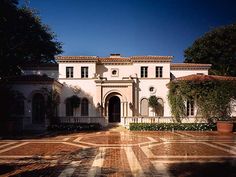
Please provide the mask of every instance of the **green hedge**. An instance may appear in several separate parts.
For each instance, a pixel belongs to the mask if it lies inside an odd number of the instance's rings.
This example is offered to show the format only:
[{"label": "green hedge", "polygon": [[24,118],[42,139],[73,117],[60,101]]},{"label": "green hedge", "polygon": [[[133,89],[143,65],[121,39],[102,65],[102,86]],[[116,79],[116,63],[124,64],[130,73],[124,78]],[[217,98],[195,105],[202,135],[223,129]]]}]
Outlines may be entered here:
[{"label": "green hedge", "polygon": [[170,131],[175,130],[190,131],[211,131],[216,130],[216,125],[215,123],[209,124],[211,123],[130,123],[130,130],[135,131]]},{"label": "green hedge", "polygon": [[83,123],[59,123],[57,124],[53,124],[48,127],[49,130],[53,130],[68,131],[73,131],[90,130],[100,130],[102,128],[100,124],[96,123],[89,123],[91,124]]}]

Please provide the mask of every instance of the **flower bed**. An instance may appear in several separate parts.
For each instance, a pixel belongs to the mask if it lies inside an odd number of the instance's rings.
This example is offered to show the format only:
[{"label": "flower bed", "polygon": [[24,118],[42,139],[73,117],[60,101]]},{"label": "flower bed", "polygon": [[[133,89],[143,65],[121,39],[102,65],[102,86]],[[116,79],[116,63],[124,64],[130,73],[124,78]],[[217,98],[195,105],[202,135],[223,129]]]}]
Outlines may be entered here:
[{"label": "flower bed", "polygon": [[216,129],[216,124],[214,123],[130,123],[130,130],[133,131],[170,131],[174,130],[191,131],[215,131]]}]

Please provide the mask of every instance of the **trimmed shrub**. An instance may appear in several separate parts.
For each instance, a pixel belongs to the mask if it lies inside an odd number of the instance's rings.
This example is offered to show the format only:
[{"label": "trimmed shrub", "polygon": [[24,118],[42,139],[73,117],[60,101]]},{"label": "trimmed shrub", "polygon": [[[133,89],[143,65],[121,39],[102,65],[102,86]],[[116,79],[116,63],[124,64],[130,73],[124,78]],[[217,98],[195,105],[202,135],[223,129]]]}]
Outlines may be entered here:
[{"label": "trimmed shrub", "polygon": [[189,131],[211,131],[216,130],[216,124],[214,123],[130,123],[130,130],[133,131],[170,131],[174,130]]},{"label": "trimmed shrub", "polygon": [[48,127],[49,130],[58,131],[58,130],[61,131],[73,131],[90,130],[100,130],[102,128],[100,124],[96,123],[92,123],[88,124],[84,123],[76,123],[78,124],[72,123],[61,123],[59,124],[53,124]]}]

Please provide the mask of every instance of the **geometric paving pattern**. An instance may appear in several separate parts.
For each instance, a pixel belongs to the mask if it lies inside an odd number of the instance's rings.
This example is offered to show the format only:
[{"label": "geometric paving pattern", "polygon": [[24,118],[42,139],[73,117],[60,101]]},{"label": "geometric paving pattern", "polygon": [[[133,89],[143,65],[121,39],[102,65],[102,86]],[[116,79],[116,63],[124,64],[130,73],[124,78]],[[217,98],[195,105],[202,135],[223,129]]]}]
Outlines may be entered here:
[{"label": "geometric paving pattern", "polygon": [[205,176],[236,177],[236,134],[220,134],[216,132],[192,132],[188,131],[162,132],[140,132],[118,131],[100,131],[98,132],[83,132],[66,135],[48,134],[44,136],[29,139],[13,140],[0,140],[0,176],[27,176],[31,177],[36,176],[57,176],[61,177],[80,176],[88,176],[92,177],[107,176],[128,176],[148,176],[179,176],[183,177],[194,176]]}]

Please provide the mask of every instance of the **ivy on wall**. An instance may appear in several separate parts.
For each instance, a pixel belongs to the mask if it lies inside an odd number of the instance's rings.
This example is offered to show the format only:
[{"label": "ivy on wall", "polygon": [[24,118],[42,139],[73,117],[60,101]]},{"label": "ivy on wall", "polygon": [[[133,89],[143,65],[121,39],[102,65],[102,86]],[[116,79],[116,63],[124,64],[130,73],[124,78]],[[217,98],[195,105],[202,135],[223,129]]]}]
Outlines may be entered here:
[{"label": "ivy on wall", "polygon": [[198,109],[198,115],[200,115],[209,122],[216,120],[214,119],[223,120],[230,119],[232,102],[236,99],[236,81],[218,80],[188,81],[182,80],[180,81],[173,81],[168,85],[169,89],[168,100],[170,104],[172,114],[174,118],[177,122],[181,122],[182,119],[186,117],[186,100],[194,100],[196,105]]}]

